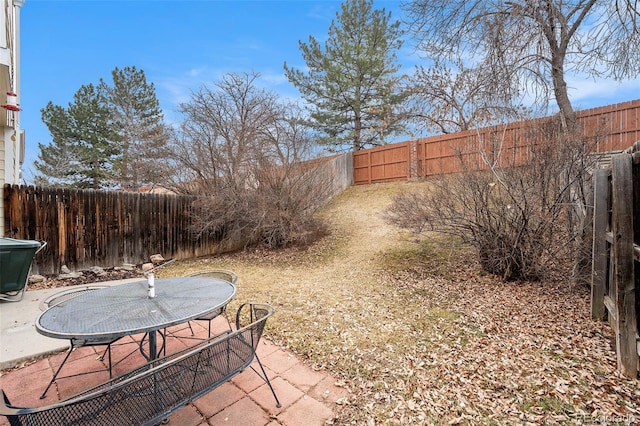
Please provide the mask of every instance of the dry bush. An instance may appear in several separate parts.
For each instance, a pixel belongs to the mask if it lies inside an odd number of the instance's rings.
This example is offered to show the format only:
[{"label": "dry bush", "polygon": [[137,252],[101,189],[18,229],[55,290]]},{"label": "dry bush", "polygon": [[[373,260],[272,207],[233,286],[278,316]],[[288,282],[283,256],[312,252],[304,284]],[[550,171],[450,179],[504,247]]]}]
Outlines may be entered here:
[{"label": "dry bush", "polygon": [[457,158],[465,172],[434,178],[429,190],[419,193],[405,193],[396,197],[386,216],[391,223],[418,232],[429,230],[458,236],[476,249],[480,263],[485,270],[506,280],[537,280],[555,272],[565,273],[579,257],[576,252],[581,251],[582,220],[575,221],[576,212],[585,212],[589,180],[588,170],[593,167],[594,159],[587,154],[591,149],[593,138],[565,137],[558,122],[552,120],[538,124],[522,133],[518,149],[527,155],[514,155],[512,150],[506,149],[504,139],[489,141],[480,140],[480,144],[458,152]]},{"label": "dry bush", "polygon": [[330,187],[330,181],[325,181],[326,176],[320,173],[321,164],[311,164],[303,166],[293,164],[264,170],[257,176],[258,184],[254,193],[255,201],[253,208],[255,225],[250,240],[270,248],[283,247],[293,243],[304,245],[310,243],[309,239],[323,234],[326,230],[325,224],[319,219],[313,217],[313,213],[329,198],[328,191]]},{"label": "dry bush", "polygon": [[330,178],[322,172],[322,163],[310,163],[307,167],[296,164],[285,164],[277,166],[270,164],[261,167],[254,163],[255,171],[250,179],[237,184],[215,190],[205,191],[198,199],[196,212],[192,218],[194,231],[200,234],[206,233],[213,236],[227,248],[239,248],[254,245],[261,245],[271,248],[283,247],[292,244],[305,245],[326,233],[326,226],[322,220],[313,217],[313,213],[324,204],[329,197],[332,188]]},{"label": "dry bush", "polygon": [[260,74],[227,74],[213,87],[203,86],[200,91],[192,94],[190,102],[181,105],[184,120],[172,138],[172,170],[166,172],[171,181],[166,185],[175,191],[199,196],[192,217],[192,232],[213,236],[220,244],[222,250],[231,250],[261,243],[268,247],[280,247],[307,239],[322,232],[322,224],[311,217],[327,198],[332,187],[330,177],[321,172],[322,162],[302,162],[310,157],[313,147],[313,138],[305,123],[302,109],[294,104],[282,103],[274,92],[260,88],[257,83]]},{"label": "dry bush", "polygon": [[283,247],[292,244],[308,244],[310,240],[324,234],[326,227],[323,222],[312,217],[308,209],[315,204],[316,191],[306,191],[297,184],[289,182],[280,182],[281,185],[265,186],[255,189],[247,189],[241,192],[229,191],[222,191],[214,196],[201,196],[197,202],[197,213],[192,216],[194,232],[211,235],[225,247],[233,249],[259,244],[270,248]]}]

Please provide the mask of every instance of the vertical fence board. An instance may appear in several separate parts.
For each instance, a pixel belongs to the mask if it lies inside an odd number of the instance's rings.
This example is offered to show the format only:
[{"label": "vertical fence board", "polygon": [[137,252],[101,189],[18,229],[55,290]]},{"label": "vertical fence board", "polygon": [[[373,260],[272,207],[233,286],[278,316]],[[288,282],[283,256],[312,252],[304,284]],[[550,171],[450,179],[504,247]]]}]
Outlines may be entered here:
[{"label": "vertical fence board", "polygon": [[63,265],[68,264],[67,259],[72,260],[67,256],[66,223],[66,219],[64,199],[64,194],[62,189],[57,189],[55,192],[55,197],[58,228],[58,238],[57,242],[58,248],[58,264]]},{"label": "vertical fence board", "polygon": [[[635,152],[632,157],[633,161],[633,167],[632,171],[633,179],[633,206],[632,211],[634,224],[633,225],[634,259],[635,303],[636,329],[637,334],[640,329],[640,252],[639,254],[640,246],[640,152]],[[640,358],[640,336],[637,336],[637,353]],[[640,372],[640,364],[638,368]]]},{"label": "vertical fence board", "polygon": [[[42,234],[40,234],[40,238],[48,243],[48,246],[44,250],[51,262],[47,264],[38,264],[43,267],[41,272],[58,270],[60,265],[56,256],[55,258],[55,253],[57,253],[57,247],[52,247],[52,243],[58,240],[57,234],[59,231],[57,224],[57,211],[55,197],[55,193],[52,191],[45,191],[41,189],[41,203],[40,207],[44,217],[43,221],[44,225]],[[15,192],[19,192],[17,187]]]},{"label": "vertical fence board", "polygon": [[631,156],[627,154],[619,154],[612,157],[612,231],[613,235],[612,254],[614,261],[613,291],[616,308],[615,329],[618,369],[627,377],[636,377],[638,369],[638,359],[636,341],[635,290],[633,244],[633,208],[633,194],[632,163]]},{"label": "vertical fence board", "polygon": [[609,208],[609,170],[603,169],[597,169],[594,174],[594,202],[593,225],[593,236],[591,290],[591,315],[593,319],[604,319],[605,312],[604,299],[606,288],[608,255],[606,235],[609,218],[608,212]]},{"label": "vertical fence board", "polygon": [[[28,220],[26,226],[26,231],[29,238],[35,238],[37,230],[37,217],[35,213],[32,213],[34,209],[30,208],[29,211]],[[35,203],[36,197],[36,187],[29,187],[25,195],[24,200],[25,205],[32,207]]]}]

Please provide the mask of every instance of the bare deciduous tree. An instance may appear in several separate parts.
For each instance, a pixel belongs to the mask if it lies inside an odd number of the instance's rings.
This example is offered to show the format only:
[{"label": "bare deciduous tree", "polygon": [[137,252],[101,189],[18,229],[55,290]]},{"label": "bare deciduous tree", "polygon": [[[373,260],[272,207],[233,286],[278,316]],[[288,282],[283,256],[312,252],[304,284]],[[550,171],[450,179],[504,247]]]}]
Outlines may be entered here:
[{"label": "bare deciduous tree", "polygon": [[180,130],[181,143],[177,144],[175,153],[180,162],[188,167],[193,174],[193,180],[197,181],[199,187],[216,188],[229,187],[242,188],[251,177],[252,168],[246,167],[253,161],[252,157],[260,148],[262,138],[274,121],[279,105],[275,94],[259,88],[255,84],[259,75],[255,73],[227,74],[216,84],[214,90],[204,86],[197,92],[192,93],[190,102],[181,104],[183,119]]},{"label": "bare deciduous tree", "polygon": [[409,78],[412,108],[411,119],[428,130],[440,133],[453,133],[507,121],[513,121],[523,117],[526,111],[523,107],[514,105],[510,97],[514,91],[508,90],[497,92],[490,86],[482,68],[473,69],[467,68],[459,60],[455,67],[447,66],[437,60],[432,67],[417,66],[414,75]]},{"label": "bare deciduous tree", "polygon": [[487,69],[488,86],[502,92],[517,87],[538,91],[538,100],[555,99],[568,132],[573,134],[576,124],[576,117],[567,90],[566,73],[573,71],[619,78],[636,77],[640,69],[640,13],[635,0],[453,0],[415,0],[405,3],[409,24],[421,48],[432,57],[442,59],[462,59]]},{"label": "bare deciduous tree", "polygon": [[191,100],[181,106],[184,119],[173,141],[173,161],[174,167],[172,188],[179,192],[199,195],[198,212],[194,217],[195,231],[212,235],[233,248],[259,243],[272,247],[284,246],[308,234],[309,229],[319,229],[320,225],[310,217],[326,198],[325,185],[318,180],[321,175],[313,173],[311,163],[305,166],[298,163],[309,157],[312,147],[309,131],[302,123],[300,109],[295,106],[280,103],[275,94],[257,86],[258,73],[226,74],[213,88],[203,87],[191,96]]}]

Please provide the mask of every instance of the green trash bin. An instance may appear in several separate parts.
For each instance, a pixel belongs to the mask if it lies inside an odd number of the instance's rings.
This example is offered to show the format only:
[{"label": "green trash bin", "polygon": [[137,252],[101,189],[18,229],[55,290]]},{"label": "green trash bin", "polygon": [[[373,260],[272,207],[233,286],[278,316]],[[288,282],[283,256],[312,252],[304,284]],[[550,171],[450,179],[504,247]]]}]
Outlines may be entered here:
[{"label": "green trash bin", "polygon": [[13,301],[18,301],[22,299],[26,286],[29,273],[34,256],[40,249],[44,247],[44,243],[32,240],[23,240],[0,237],[0,300]]}]

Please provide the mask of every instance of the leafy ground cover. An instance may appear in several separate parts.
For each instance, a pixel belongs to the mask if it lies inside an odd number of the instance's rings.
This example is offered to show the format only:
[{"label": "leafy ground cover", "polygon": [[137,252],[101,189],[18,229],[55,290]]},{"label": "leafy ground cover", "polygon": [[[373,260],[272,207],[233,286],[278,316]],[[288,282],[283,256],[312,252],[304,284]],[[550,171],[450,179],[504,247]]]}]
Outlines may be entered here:
[{"label": "leafy ground cover", "polygon": [[640,422],[640,389],[638,381],[626,379],[617,373],[612,329],[605,323],[590,320],[588,288],[573,286],[566,279],[532,283],[506,283],[481,271],[469,249],[436,236],[418,239],[384,223],[381,214],[395,193],[424,183],[404,182],[352,187],[331,202],[320,214],[330,224],[330,235],[303,249],[294,248],[272,252],[257,250],[172,263],[160,272],[165,277],[208,268],[229,268],[239,273],[238,296],[234,304],[251,300],[273,304],[277,312],[266,331],[268,338],[299,355],[315,368],[329,370],[349,392],[332,423],[362,425],[401,424],[535,425],[540,424],[634,424]]}]

